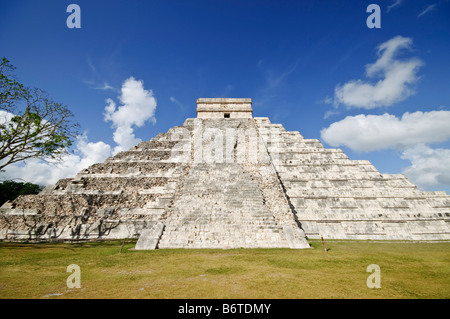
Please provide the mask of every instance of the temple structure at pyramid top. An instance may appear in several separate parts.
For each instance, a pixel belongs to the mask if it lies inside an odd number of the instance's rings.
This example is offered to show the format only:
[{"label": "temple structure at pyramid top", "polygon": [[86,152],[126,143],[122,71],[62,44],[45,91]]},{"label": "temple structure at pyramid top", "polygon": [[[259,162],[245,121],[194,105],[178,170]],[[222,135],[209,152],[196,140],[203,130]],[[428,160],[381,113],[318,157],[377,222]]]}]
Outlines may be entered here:
[{"label": "temple structure at pyramid top", "polygon": [[5,203],[0,209],[0,239],[15,241],[87,240],[137,238],[136,249],[179,248],[308,248],[308,238],[382,240],[450,240],[450,196],[444,192],[422,192],[402,174],[381,174],[368,160],[350,160],[342,150],[325,148],[318,139],[306,139],[298,131],[288,131],[280,124],[273,124],[268,117],[252,117],[252,99],[202,98],[197,100],[197,118],[187,118],[184,123],[116,155],[82,170],[74,177],[63,179],[43,190],[40,194],[21,196],[12,202]]},{"label": "temple structure at pyramid top", "polygon": [[197,101],[197,118],[252,118],[252,102],[250,98],[198,98]]}]

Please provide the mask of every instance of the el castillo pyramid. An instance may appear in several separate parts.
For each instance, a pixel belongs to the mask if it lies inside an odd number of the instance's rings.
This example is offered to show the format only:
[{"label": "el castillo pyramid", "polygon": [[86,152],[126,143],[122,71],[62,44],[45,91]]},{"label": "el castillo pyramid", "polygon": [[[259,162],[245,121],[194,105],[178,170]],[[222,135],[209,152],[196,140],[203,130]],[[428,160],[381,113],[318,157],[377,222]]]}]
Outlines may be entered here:
[{"label": "el castillo pyramid", "polygon": [[307,238],[392,240],[450,240],[450,196],[443,192],[425,192],[418,189],[402,174],[381,174],[369,161],[351,160],[339,149],[326,149],[317,139],[304,139],[299,132],[286,131],[281,124],[272,124],[267,117],[252,117],[252,99],[227,99],[197,99],[197,118],[187,118],[183,124],[116,155],[99,164],[95,164],[81,171],[73,178],[63,179],[36,195],[21,196],[12,202],[5,203],[0,209],[0,239],[13,241],[86,240],[139,238],[135,249],[177,248],[251,248],[255,247],[308,248]]}]

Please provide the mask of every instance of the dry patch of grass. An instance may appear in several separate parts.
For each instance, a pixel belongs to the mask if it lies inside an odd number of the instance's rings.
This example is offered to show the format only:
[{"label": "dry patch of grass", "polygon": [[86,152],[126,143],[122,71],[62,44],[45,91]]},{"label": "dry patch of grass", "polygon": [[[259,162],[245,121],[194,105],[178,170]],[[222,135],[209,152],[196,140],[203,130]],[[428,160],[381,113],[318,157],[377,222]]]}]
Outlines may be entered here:
[{"label": "dry patch of grass", "polygon": [[[0,243],[0,298],[223,298],[429,298],[450,298],[450,242],[427,243],[358,241],[327,241],[328,252],[323,251],[320,241],[309,241],[313,248],[304,250],[274,249],[189,250],[178,249],[147,251],[132,250],[136,242],[128,242],[120,254],[121,241],[93,243],[35,244]],[[369,274],[366,270],[369,264],[378,264],[381,270],[381,289],[369,289],[365,283]],[[66,270],[69,264],[78,264],[81,270],[81,288],[67,288],[66,279],[70,275]]]}]

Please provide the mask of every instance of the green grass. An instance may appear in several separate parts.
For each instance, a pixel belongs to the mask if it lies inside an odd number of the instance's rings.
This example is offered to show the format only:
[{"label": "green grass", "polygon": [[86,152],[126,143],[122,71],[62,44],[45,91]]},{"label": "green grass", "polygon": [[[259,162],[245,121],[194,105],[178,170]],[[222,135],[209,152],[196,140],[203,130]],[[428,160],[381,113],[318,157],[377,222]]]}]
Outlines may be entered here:
[{"label": "green grass", "polygon": [[[320,241],[310,240],[311,249],[298,250],[282,249],[232,249],[228,250],[200,249],[191,250],[179,249],[144,251],[133,250],[135,242],[127,242],[120,254],[121,241],[89,243],[28,244],[10,243],[0,243],[0,298],[223,298],[450,298],[450,242],[427,243],[363,241],[327,241],[326,245],[329,250],[325,252]],[[381,270],[381,289],[369,289],[366,284],[367,277],[371,274],[365,271],[370,264],[378,264]],[[81,270],[81,288],[68,288],[65,281],[69,275],[66,271],[69,264],[78,264]]]}]

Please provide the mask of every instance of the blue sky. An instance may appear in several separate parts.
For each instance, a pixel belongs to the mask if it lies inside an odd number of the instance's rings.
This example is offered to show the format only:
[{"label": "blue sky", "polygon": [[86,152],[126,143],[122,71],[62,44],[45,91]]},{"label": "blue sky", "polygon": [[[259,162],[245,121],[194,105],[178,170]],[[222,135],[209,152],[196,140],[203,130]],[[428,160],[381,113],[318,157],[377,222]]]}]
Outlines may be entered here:
[{"label": "blue sky", "polygon": [[[202,97],[252,98],[255,116],[268,116],[273,123],[282,123],[286,129],[298,131],[306,138],[318,138],[327,147],[340,147],[352,159],[368,159],[383,173],[403,173],[423,189],[450,191],[450,62],[450,1],[373,0],[365,1],[91,1],[17,0],[0,2],[0,53],[17,67],[16,74],[21,83],[43,89],[56,101],[66,104],[74,113],[84,135],[73,149],[74,154],[64,167],[32,162],[7,168],[3,178],[20,178],[41,184],[72,176],[84,165],[103,160],[110,153],[128,145],[129,141],[148,140],[173,126],[182,124],[187,117],[195,117],[196,99]],[[140,119],[119,119],[118,107],[125,104],[119,97],[125,86],[142,105],[149,105],[148,113]],[[366,7],[374,2],[381,8],[381,28],[368,29]],[[68,28],[66,7],[72,3],[78,4],[81,9],[81,28]],[[128,130],[127,136],[119,138],[119,133]],[[105,120],[108,105],[111,117]]]}]

